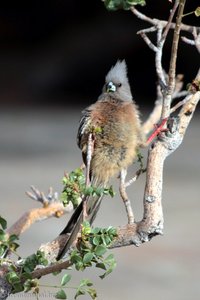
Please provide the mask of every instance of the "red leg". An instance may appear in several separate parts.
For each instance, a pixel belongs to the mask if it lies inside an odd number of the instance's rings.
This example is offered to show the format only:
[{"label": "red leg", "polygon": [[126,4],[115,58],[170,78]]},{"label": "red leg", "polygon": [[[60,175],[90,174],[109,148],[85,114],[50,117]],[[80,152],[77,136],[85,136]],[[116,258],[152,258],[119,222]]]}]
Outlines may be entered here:
[{"label": "red leg", "polygon": [[147,140],[147,144],[151,143],[153,139],[157,136],[158,136],[159,133],[163,131],[163,128],[166,123],[168,119],[169,118],[164,118],[166,119],[163,119],[160,125],[156,126],[156,129],[150,136]]}]

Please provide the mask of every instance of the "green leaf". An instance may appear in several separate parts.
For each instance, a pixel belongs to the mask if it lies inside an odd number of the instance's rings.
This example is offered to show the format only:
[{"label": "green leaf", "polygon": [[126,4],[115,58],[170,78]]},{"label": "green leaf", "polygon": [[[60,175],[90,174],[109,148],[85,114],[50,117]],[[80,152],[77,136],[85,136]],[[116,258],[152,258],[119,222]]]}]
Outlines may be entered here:
[{"label": "green leaf", "polygon": [[77,299],[79,297],[77,296],[84,295],[85,295],[85,291],[82,289],[78,289],[75,295],[74,299]]},{"label": "green leaf", "polygon": [[116,236],[117,236],[117,232],[116,228],[115,228],[111,226],[109,227],[108,227],[107,231],[109,235]]},{"label": "green leaf", "polygon": [[98,263],[97,262],[96,267],[101,269],[106,270],[106,266],[105,263],[101,262],[102,263]]},{"label": "green leaf", "polygon": [[142,5],[142,6],[146,4],[145,1],[146,0],[105,0],[104,3],[105,7],[109,10],[111,11],[115,11],[119,9],[123,9],[126,10],[130,9],[131,6],[136,5]]},{"label": "green leaf", "polygon": [[66,185],[68,181],[68,179],[65,175],[62,179],[63,186],[64,185]]},{"label": "green leaf", "polygon": [[18,293],[24,290],[24,289],[23,285],[19,282],[15,283],[12,285],[14,289],[15,292]]},{"label": "green leaf", "polygon": [[9,244],[9,248],[11,251],[15,251],[19,246],[19,244],[11,242],[13,243]]},{"label": "green leaf", "polygon": [[67,299],[67,296],[64,290],[62,289],[58,291],[55,296],[56,299]]},{"label": "green leaf", "polygon": [[93,245],[98,246],[100,244],[100,240],[101,240],[100,236],[95,236],[92,240]]},{"label": "green leaf", "polygon": [[103,279],[111,273],[116,266],[116,262],[114,263],[109,267],[111,268],[108,268],[106,272],[103,274],[99,276],[102,280]]},{"label": "green leaf", "polygon": [[61,286],[63,286],[67,284],[71,279],[71,275],[69,274],[64,274],[64,275],[61,280]]},{"label": "green leaf", "polygon": [[109,191],[109,195],[113,198],[114,197],[116,193],[114,191],[112,186],[110,186]]},{"label": "green leaf", "polygon": [[101,228],[97,227],[96,227],[92,229],[92,233],[94,234],[98,234],[100,232]]},{"label": "green leaf", "polygon": [[82,279],[80,282],[80,283],[79,287],[90,286],[94,285],[93,284],[89,279]]},{"label": "green leaf", "polygon": [[91,233],[91,227],[89,222],[85,221],[84,223],[83,221],[82,228],[82,234],[87,235]]},{"label": "green leaf", "polygon": [[0,245],[0,257],[3,256],[3,255],[8,248],[6,245]]},{"label": "green leaf", "polygon": [[117,10],[122,5],[122,1],[120,0],[105,0],[104,3],[107,9],[113,11]]},{"label": "green leaf", "polygon": [[0,224],[3,230],[5,230],[7,227],[7,222],[4,218],[0,216]]},{"label": "green leaf", "polygon": [[83,193],[87,196],[89,196],[93,194],[94,190],[92,186],[88,187],[84,190],[86,191]]},{"label": "green leaf", "polygon": [[92,260],[94,256],[95,255],[91,252],[89,252],[85,254],[83,258],[83,263],[86,264],[90,263]]},{"label": "green leaf", "polygon": [[19,276],[16,272],[12,271],[8,273],[7,273],[6,277],[7,281],[11,284],[15,292],[21,292],[23,290],[23,286],[22,284]]},{"label": "green leaf", "polygon": [[19,240],[19,237],[17,235],[13,234],[9,236],[9,242],[12,242],[16,240]]},{"label": "green leaf", "polygon": [[125,2],[130,5],[132,6],[137,5],[145,6],[143,5],[147,4],[145,2],[145,0],[126,0]]},{"label": "green leaf", "polygon": [[0,230],[0,241],[2,241],[2,242],[7,240],[7,237],[5,232],[1,229]]},{"label": "green leaf", "polygon": [[75,266],[76,270],[79,270],[77,271],[81,270],[81,271],[85,269],[83,262],[82,261],[80,262],[75,263]]},{"label": "green leaf", "polygon": [[111,241],[112,241],[110,237],[109,236],[105,236],[104,238],[105,244],[106,246],[110,245]]},{"label": "green leaf", "polygon": [[104,255],[107,250],[106,246],[102,245],[98,245],[95,250],[95,254],[98,256],[100,256]]},{"label": "green leaf", "polygon": [[[105,273],[99,276],[102,280],[103,279],[113,271],[113,270],[116,266],[116,262],[114,258],[114,256],[115,255],[111,254],[107,256],[103,263],[104,265],[101,266],[101,265],[97,267],[103,267],[101,268],[106,270],[106,272]],[[105,269],[104,267],[105,265]]]},{"label": "green leaf", "polygon": [[87,289],[87,291],[88,295],[89,294],[92,299],[96,299],[97,297],[97,293],[95,289],[91,288]]},{"label": "green leaf", "polygon": [[196,17],[199,17],[200,15],[200,7],[197,7],[194,13],[195,13]]},{"label": "green leaf", "polygon": [[104,260],[104,262],[109,263],[111,261],[115,260],[114,255],[112,253],[108,255]]},{"label": "green leaf", "polygon": [[82,262],[82,257],[75,251],[74,250],[71,254],[70,259],[72,262],[72,263],[76,263],[75,264],[79,262]]},{"label": "green leaf", "polygon": [[30,291],[33,287],[34,291],[37,287],[38,289],[38,280],[36,279],[27,279],[24,284],[23,287],[24,285],[24,292],[27,292]]},{"label": "green leaf", "polygon": [[30,269],[28,265],[23,267],[23,271],[28,274],[30,274],[33,270],[32,266]]}]

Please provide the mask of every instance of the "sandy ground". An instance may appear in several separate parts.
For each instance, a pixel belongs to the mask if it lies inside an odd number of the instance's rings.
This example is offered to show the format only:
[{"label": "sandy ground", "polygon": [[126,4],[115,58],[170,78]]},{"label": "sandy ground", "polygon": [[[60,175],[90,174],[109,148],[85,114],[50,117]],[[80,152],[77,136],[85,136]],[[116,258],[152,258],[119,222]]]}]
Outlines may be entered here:
[{"label": "sandy ground", "polygon": [[[99,300],[110,300],[133,299],[142,300],[146,299],[163,300],[171,299],[176,300],[200,299],[200,238],[198,230],[200,226],[200,202],[199,198],[200,186],[200,161],[199,157],[200,139],[198,114],[196,114],[188,131],[184,142],[176,152],[166,160],[164,174],[163,204],[164,208],[165,224],[164,236],[156,238],[138,248],[130,247],[113,250],[117,261],[117,268],[107,279],[101,280],[95,270],[88,270],[84,273],[70,272],[74,274],[75,284],[81,278],[90,278],[94,283],[98,292]],[[81,164],[80,152],[76,145],[76,134],[81,108],[74,109],[68,108],[61,110],[39,110],[20,111],[10,110],[0,112],[0,195],[1,215],[6,217],[10,226],[25,211],[39,205],[25,196],[25,192],[32,183],[45,193],[50,185],[59,192],[62,188],[61,179],[65,170],[70,171]],[[63,227],[69,216],[65,216],[61,219],[52,219],[36,224],[20,238],[23,246],[19,251],[22,256],[32,253],[38,248],[40,244],[53,239]],[[126,221],[125,211],[120,200],[117,196],[116,199],[105,199],[95,223],[102,226],[113,225],[123,225]],[[142,197],[144,186],[144,177],[141,177],[135,185],[129,189],[138,220],[142,217]],[[41,289],[40,298],[53,298],[54,289],[46,288]],[[56,284],[58,277],[49,276],[41,282]],[[31,294],[26,295],[22,293],[9,298],[23,298],[33,299]],[[89,299],[88,295],[79,299]],[[71,292],[68,299],[73,299]]]}]

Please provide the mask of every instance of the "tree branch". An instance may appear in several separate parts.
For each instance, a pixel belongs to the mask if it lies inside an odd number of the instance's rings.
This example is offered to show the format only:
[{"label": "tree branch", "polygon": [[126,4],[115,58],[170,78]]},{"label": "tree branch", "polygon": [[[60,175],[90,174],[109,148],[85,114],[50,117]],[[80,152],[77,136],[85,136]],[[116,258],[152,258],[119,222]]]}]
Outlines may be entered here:
[{"label": "tree branch", "polygon": [[26,193],[30,198],[39,202],[43,204],[43,207],[39,208],[35,208],[30,210],[26,212],[7,230],[7,234],[10,235],[14,235],[12,234],[19,236],[37,221],[41,221],[51,217],[60,217],[64,214],[66,213],[70,213],[73,209],[73,207],[72,203],[64,207],[62,202],[58,199],[57,193],[53,193],[53,192],[52,188],[49,189],[49,193],[46,197],[43,192],[38,191],[34,186],[31,186],[32,192],[33,193],[29,192]]},{"label": "tree branch", "polygon": [[[177,16],[177,19],[174,31],[173,40],[172,46],[170,63],[169,72],[169,80],[167,93],[168,95],[172,95],[173,92],[175,87],[175,83],[176,67],[177,56],[179,40],[181,27],[181,23],[184,9],[185,3],[186,0],[178,0],[179,4]],[[164,108],[162,113],[162,117],[168,117],[169,113],[169,109],[170,103],[165,103]]]},{"label": "tree branch", "polygon": [[[169,22],[169,20],[167,21],[154,18],[147,17],[146,15],[138,11],[135,7],[136,6],[132,6],[130,9],[135,16],[140,19],[147,22],[156,27],[159,25],[163,27],[161,28],[165,28]],[[193,26],[182,23],[181,26],[181,30],[184,31],[188,32],[192,34],[193,34],[194,30],[197,30],[197,32],[200,32],[200,27],[196,26]],[[171,23],[170,28],[170,29],[174,29],[176,24],[177,23]]]}]

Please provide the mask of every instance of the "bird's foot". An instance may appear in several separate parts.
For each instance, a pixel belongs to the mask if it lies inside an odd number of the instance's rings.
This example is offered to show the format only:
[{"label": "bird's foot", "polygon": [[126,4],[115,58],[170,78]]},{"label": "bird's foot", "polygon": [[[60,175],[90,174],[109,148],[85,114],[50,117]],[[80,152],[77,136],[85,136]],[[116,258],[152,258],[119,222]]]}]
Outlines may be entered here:
[{"label": "bird's foot", "polygon": [[165,127],[163,130],[163,128],[165,125],[168,119],[169,118],[164,118],[160,124],[159,125],[155,125],[155,130],[150,136],[147,140],[146,145],[149,145],[153,140],[153,139],[159,135],[159,133],[167,130]]}]

